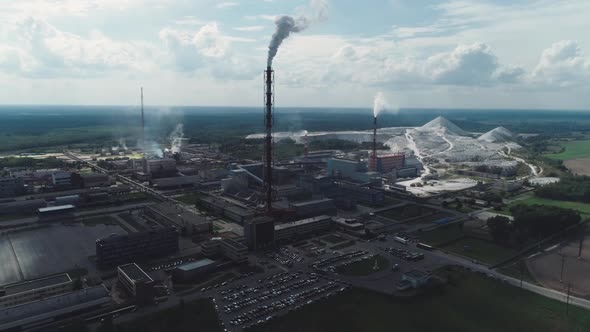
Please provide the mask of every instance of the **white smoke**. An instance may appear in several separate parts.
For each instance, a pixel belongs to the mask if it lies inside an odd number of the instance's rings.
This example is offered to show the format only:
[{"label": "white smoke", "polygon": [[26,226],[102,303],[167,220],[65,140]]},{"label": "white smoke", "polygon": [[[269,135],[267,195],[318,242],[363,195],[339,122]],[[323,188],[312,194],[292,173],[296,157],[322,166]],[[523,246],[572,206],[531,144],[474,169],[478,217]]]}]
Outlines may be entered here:
[{"label": "white smoke", "polygon": [[183,124],[179,123],[172,132],[169,137],[171,146],[170,151],[173,153],[178,153],[181,151],[182,143],[182,139],[184,135],[183,128]]},{"label": "white smoke", "polygon": [[126,144],[126,142],[124,138],[120,138],[119,141],[119,147],[121,147],[124,151],[128,150],[128,148]]},{"label": "white smoke", "polygon": [[280,46],[285,39],[289,37],[291,33],[299,32],[307,28],[311,22],[325,19],[327,4],[326,0],[311,0],[310,7],[312,14],[303,14],[295,18],[290,16],[282,16],[275,18],[276,30],[272,36],[269,46],[267,62],[267,66],[272,66],[273,60],[277,53]]},{"label": "white smoke", "polygon": [[382,92],[378,92],[375,96],[374,99],[373,110],[373,114],[375,118],[383,111],[391,109],[391,107],[386,98]]},{"label": "white smoke", "polygon": [[163,158],[163,152],[159,145],[155,142],[151,142],[148,147],[149,148],[149,152],[148,153],[153,156],[155,156],[159,158]]}]

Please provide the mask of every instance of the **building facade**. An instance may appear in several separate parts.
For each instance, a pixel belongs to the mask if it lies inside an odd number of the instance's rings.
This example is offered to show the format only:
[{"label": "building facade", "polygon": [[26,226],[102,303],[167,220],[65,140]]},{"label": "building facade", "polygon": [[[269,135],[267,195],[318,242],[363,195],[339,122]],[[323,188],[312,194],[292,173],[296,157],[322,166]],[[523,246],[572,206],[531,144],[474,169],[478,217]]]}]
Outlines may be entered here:
[{"label": "building facade", "polygon": [[72,280],[68,274],[65,273],[57,275],[31,280],[21,282],[4,286],[0,290],[0,308],[10,307],[38,300],[42,298],[53,296],[71,291],[73,291],[74,285]]},{"label": "building facade", "polygon": [[175,227],[163,227],[158,229],[143,232],[121,235],[113,235],[96,240],[96,249],[97,265],[104,267],[117,265],[148,257],[157,257],[174,253],[179,250],[179,234]]},{"label": "building facade", "polygon": [[25,190],[24,187],[24,182],[23,178],[19,177],[12,177],[6,176],[4,177],[0,177],[0,198],[17,196],[23,194]]},{"label": "building facade", "polygon": [[329,230],[332,225],[332,217],[325,215],[310,218],[288,223],[279,224],[275,225],[275,232],[274,236],[276,241],[292,239],[310,234],[323,232]]}]

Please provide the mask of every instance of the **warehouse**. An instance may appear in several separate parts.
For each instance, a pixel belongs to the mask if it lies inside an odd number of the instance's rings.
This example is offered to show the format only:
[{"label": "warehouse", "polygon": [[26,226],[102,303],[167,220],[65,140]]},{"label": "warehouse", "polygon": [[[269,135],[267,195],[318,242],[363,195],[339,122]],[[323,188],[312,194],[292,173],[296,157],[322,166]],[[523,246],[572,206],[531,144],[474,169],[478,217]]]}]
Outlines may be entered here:
[{"label": "warehouse", "polygon": [[164,178],[155,179],[152,181],[154,186],[158,189],[173,189],[190,188],[194,188],[198,187],[200,178],[197,174],[192,176],[180,176],[176,177]]},{"label": "warehouse", "polygon": [[317,216],[322,215],[335,215],[337,211],[333,199],[320,199],[322,200],[317,200],[291,204],[291,207],[295,209],[296,215],[301,218],[308,218]]},{"label": "warehouse", "polygon": [[47,297],[68,292],[73,290],[73,282],[67,273],[31,280],[21,282],[4,286],[0,290],[0,308],[10,307],[38,300]]},{"label": "warehouse", "polygon": [[26,325],[30,327],[54,320],[60,317],[70,316],[74,314],[105,306],[111,303],[111,298],[108,291],[103,285],[87,288],[24,304],[0,310],[0,331],[17,328]]},{"label": "warehouse", "polygon": [[207,219],[205,216],[196,214],[176,204],[170,203],[160,203],[155,205],[146,207],[144,211],[146,215],[154,219],[158,222],[177,227],[181,231],[183,235],[189,235],[197,233],[208,233],[212,231],[212,221]]}]

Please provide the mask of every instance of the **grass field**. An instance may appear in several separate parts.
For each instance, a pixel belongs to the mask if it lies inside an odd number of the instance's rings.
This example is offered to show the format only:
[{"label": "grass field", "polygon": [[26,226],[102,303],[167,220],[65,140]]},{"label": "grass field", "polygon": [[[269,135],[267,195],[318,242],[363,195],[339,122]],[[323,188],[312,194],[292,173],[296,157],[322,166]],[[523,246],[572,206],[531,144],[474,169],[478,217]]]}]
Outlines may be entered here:
[{"label": "grass field", "polygon": [[560,144],[566,149],[562,153],[549,154],[545,155],[546,157],[557,160],[567,160],[581,158],[590,157],[590,140],[579,140],[575,141],[564,142]]},{"label": "grass field", "polygon": [[[381,255],[378,255],[373,258],[367,259],[353,263],[347,266],[338,267],[337,272],[344,275],[357,276],[363,276],[371,274],[377,272],[381,271],[389,267],[389,261]],[[378,268],[376,271],[374,268],[376,260]]]},{"label": "grass field", "polygon": [[532,195],[522,200],[518,200],[508,205],[503,207],[501,211],[491,210],[491,212],[496,212],[502,214],[508,215],[512,215],[510,211],[510,207],[519,204],[525,204],[529,205],[538,204],[542,205],[555,206],[565,208],[573,209],[578,211],[584,217],[590,217],[590,204],[578,202],[569,201],[565,201],[546,199],[538,197]]},{"label": "grass field", "polygon": [[[491,264],[497,263],[502,260],[510,257],[516,254],[516,250],[498,245],[494,243],[471,237],[466,237],[443,247],[443,250],[458,254],[470,258],[486,263]],[[467,251],[465,245],[469,248]]]},{"label": "grass field", "polygon": [[323,301],[307,305],[300,310],[249,331],[263,332],[270,331],[292,332],[299,331],[313,332],[326,331],[353,332],[369,331],[373,332],[406,331],[418,332],[437,331],[519,332],[524,331],[549,332],[581,332],[590,330],[590,312],[570,305],[568,317],[565,313],[565,304],[468,272],[452,272],[453,282],[447,285],[441,290],[415,298],[400,299],[360,289],[354,289]]},{"label": "grass field", "polygon": [[421,242],[424,242],[430,245],[437,246],[462,237],[464,236],[461,225],[456,223],[442,226],[430,231],[420,231],[412,233],[419,238]]},{"label": "grass field", "polygon": [[172,331],[176,332],[209,331],[213,332],[222,331],[215,312],[212,302],[207,299],[201,299],[194,302],[187,303],[173,308],[160,311],[130,322],[119,325],[116,330],[119,332],[134,332],[138,331],[145,332],[151,332]]}]

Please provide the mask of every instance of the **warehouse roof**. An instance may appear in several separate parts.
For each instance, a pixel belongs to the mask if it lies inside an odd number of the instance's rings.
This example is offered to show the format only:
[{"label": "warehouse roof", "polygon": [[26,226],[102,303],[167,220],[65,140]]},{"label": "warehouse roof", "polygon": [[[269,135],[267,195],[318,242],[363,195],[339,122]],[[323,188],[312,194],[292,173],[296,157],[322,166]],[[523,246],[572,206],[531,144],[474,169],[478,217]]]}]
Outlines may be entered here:
[{"label": "warehouse roof", "polygon": [[196,261],[178,266],[177,269],[184,271],[188,271],[201,268],[207,266],[214,264],[216,262],[210,259],[202,259]]}]

